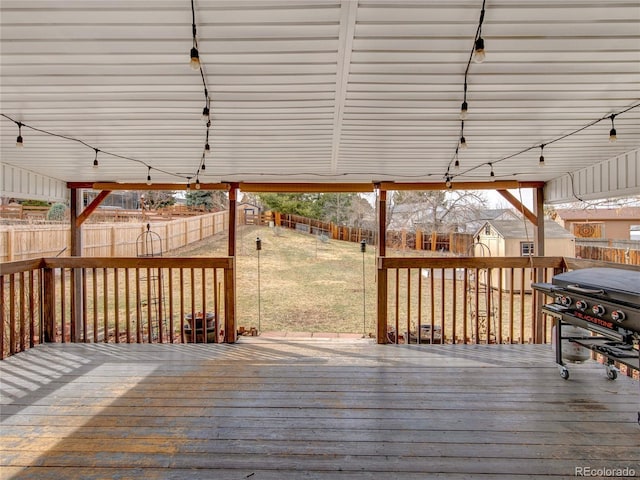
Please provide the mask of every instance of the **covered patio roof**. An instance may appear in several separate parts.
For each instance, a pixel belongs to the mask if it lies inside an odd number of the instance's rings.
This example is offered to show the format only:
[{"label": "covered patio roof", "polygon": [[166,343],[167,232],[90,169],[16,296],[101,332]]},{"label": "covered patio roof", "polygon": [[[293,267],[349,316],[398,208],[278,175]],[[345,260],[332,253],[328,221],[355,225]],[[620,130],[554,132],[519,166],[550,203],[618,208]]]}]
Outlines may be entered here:
[{"label": "covered patio roof", "polygon": [[[598,0],[488,0],[481,20],[482,0],[429,1],[425,0],[195,0],[193,15],[189,0],[126,0],[81,1],[3,0],[1,10],[2,35],[1,152],[3,164],[65,182],[145,182],[149,175],[152,182],[183,184],[198,177],[201,182],[443,182],[448,173],[454,182],[484,182],[498,180],[551,181],[617,158],[627,158],[632,170],[608,172],[632,182],[622,189],[640,191],[638,151],[640,144],[640,112],[638,93],[640,74],[640,9],[636,0],[605,2]],[[189,67],[193,19],[203,75]],[[477,35],[485,40],[486,60],[481,63],[469,62]],[[208,121],[202,117],[206,88],[210,101],[209,156],[203,161]],[[468,115],[462,132],[460,113],[466,78]],[[13,122],[22,122],[23,149],[15,149],[18,126]],[[613,114],[618,141],[609,142]],[[603,194],[616,193],[621,187],[612,184]],[[543,144],[546,165],[538,167]],[[460,149],[460,137],[464,136],[469,149]]]}]

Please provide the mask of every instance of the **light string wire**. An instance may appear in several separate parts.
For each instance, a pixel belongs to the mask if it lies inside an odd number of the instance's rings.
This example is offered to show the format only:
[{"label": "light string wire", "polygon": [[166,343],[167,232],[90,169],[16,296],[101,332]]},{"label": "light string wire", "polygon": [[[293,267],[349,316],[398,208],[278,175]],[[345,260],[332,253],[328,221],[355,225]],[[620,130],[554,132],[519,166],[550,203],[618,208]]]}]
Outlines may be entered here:
[{"label": "light string wire", "polygon": [[[221,177],[256,176],[269,177],[273,176],[284,177],[291,177],[302,176],[322,178],[328,178],[345,177],[351,175],[367,175],[373,178],[380,177],[403,178],[410,179],[430,177],[436,174],[429,172],[420,173],[413,175],[401,175],[370,171],[344,172],[337,174],[324,174],[315,172],[273,173],[246,171],[238,172],[219,173]],[[92,150],[97,149],[93,145],[78,138],[49,131],[20,122],[6,114],[0,112],[0,116],[22,127],[47,135],[78,143]],[[182,179],[194,178],[195,175],[189,176],[155,167],[142,160],[108,151],[98,148],[102,155],[109,156],[137,163],[149,169],[171,176]],[[515,153],[490,162],[483,163],[459,173],[450,173],[448,169],[446,175],[452,180],[456,177],[463,177],[471,178],[467,174],[480,168],[505,161],[540,147],[540,145],[536,144]],[[597,124],[602,121],[610,118],[611,113],[573,131],[546,142],[545,147],[581,132]],[[640,102],[624,109],[615,114],[617,116],[640,107]],[[496,178],[505,176],[496,174]],[[200,162],[205,162],[203,157]]]},{"label": "light string wire", "polygon": [[0,113],[1,116],[23,127],[42,134],[78,143],[94,151],[98,150],[101,154],[137,163],[144,166],[149,170],[153,170],[168,175],[179,178],[188,178],[183,175],[178,174],[170,171],[155,167],[142,160],[108,151],[94,146],[85,141],[78,138],[45,130],[16,120],[8,115]]},{"label": "light string wire", "polygon": [[544,142],[541,144],[537,143],[512,154],[500,158],[495,160],[485,162],[471,167],[451,177],[464,176],[469,173],[485,166],[489,166],[506,161],[535,149],[538,149],[542,145],[546,147],[579,133],[605,120],[610,119],[612,115],[616,117],[630,111],[640,107],[640,103],[636,103],[616,113],[605,115],[597,119],[592,121],[585,125],[567,133],[552,139]]},{"label": "light string wire", "polygon": [[[481,35],[483,20],[484,22],[486,0],[483,0],[479,19],[473,43],[466,66],[464,74],[463,91],[463,105],[468,108],[467,100],[468,82],[469,71],[475,51],[476,42]],[[448,163],[445,178],[449,177],[450,181],[454,176],[450,175],[450,170],[453,163],[457,160],[459,168],[459,162],[458,153],[460,145],[460,139],[462,138],[466,117],[461,119],[460,135],[458,137],[454,154]]]},{"label": "light string wire", "polygon": [[[188,181],[192,178],[196,178],[197,185],[199,185],[199,176],[201,172],[206,169],[206,157],[210,152],[209,140],[211,123],[211,101],[202,59],[199,55],[199,68],[198,68],[202,82],[203,90],[205,101],[205,105],[203,109],[203,115],[206,119],[206,131],[205,144],[203,148],[203,152],[197,169],[194,175],[188,179]],[[197,34],[196,15],[194,0],[191,0],[192,18],[192,28],[193,44],[196,49],[198,48]]]},{"label": "light string wire", "polygon": [[[198,181],[200,173],[206,169],[206,158],[210,151],[209,141],[211,122],[211,102],[202,60],[199,58],[199,71],[202,82],[205,100],[203,115],[207,117],[206,127],[205,146],[196,172],[189,176],[154,167],[142,160],[99,149],[80,139],[73,137],[52,132],[32,126],[16,120],[4,113],[0,114],[20,127],[23,126],[34,131],[44,134],[79,143],[89,148],[105,155],[138,163],[148,168],[148,174],[152,170],[179,178],[186,179],[189,184],[192,177]],[[608,114],[572,131],[541,144],[536,144],[496,160],[479,164],[460,172],[458,171],[460,166],[459,157],[460,140],[464,133],[464,118],[461,122],[460,136],[456,144],[455,152],[449,162],[444,177],[448,184],[456,177],[467,177],[469,173],[488,165],[493,172],[493,165],[503,162],[542,146],[547,146],[579,133],[588,128],[593,126],[606,119],[611,119],[613,125],[613,118],[639,107],[639,102],[616,113]],[[377,177],[408,178],[421,178],[434,175],[427,172],[414,175],[395,175],[377,172],[344,172],[340,174],[322,174],[310,172],[268,174],[263,172],[234,172],[220,175],[229,177],[246,175],[259,176],[294,176],[333,177],[355,175],[369,175]],[[476,43],[481,34],[485,11],[486,0],[483,0],[480,16],[472,48],[466,66],[464,74],[464,94],[463,103],[467,101],[468,78],[470,67],[475,51]],[[192,32],[194,49],[198,47],[194,0],[191,0],[192,16]],[[451,173],[451,166],[455,162],[456,172]]]}]

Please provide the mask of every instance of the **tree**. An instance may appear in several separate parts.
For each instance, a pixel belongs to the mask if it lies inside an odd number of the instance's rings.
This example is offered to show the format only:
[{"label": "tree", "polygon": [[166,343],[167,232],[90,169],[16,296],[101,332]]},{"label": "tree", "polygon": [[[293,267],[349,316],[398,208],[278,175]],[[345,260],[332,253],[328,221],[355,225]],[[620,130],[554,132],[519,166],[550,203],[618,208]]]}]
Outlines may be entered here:
[{"label": "tree", "polygon": [[192,207],[202,207],[208,211],[218,211],[227,208],[228,200],[227,194],[222,191],[198,190],[192,190],[186,193],[186,205]]},{"label": "tree", "polygon": [[456,191],[395,191],[391,196],[387,218],[389,228],[398,228],[410,230],[419,229],[425,231],[434,231],[439,232],[456,231],[479,211],[486,206],[486,200],[479,192],[455,190]]},{"label": "tree", "polygon": [[152,190],[143,192],[140,197],[143,202],[143,208],[151,210],[158,210],[156,209],[174,205],[176,201],[174,197],[174,192],[166,191]]},{"label": "tree", "polygon": [[[292,194],[270,193],[257,194],[258,198],[265,208],[285,214],[292,214],[336,224],[346,224],[353,225],[353,221],[358,218],[362,219],[364,214],[362,211],[364,207],[360,202],[360,200],[368,204],[365,199],[360,199],[356,193],[318,193],[312,194],[298,193]],[[357,209],[353,209],[357,203]]]},{"label": "tree", "polygon": [[319,203],[320,194],[314,194],[296,193],[292,194],[276,193],[262,193],[257,196],[265,208],[285,214],[293,214],[315,219],[322,219],[322,209]]}]

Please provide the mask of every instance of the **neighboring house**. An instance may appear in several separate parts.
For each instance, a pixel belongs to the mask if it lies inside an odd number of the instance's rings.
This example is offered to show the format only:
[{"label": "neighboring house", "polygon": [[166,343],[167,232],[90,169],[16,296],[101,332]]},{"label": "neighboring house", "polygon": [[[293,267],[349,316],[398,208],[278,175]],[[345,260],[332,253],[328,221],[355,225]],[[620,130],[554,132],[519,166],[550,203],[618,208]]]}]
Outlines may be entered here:
[{"label": "neighboring house", "polygon": [[555,211],[555,221],[579,238],[628,240],[633,238],[640,229],[640,207],[623,207],[621,208],[599,209],[559,209]]},{"label": "neighboring house", "polygon": [[[518,220],[521,216],[514,210],[509,208],[487,209],[461,209],[452,211],[435,231],[444,232],[466,233],[473,234],[488,220]],[[405,230],[410,231],[421,230],[425,232],[433,232],[433,211],[423,203],[404,203],[395,206],[388,230]],[[443,212],[439,209],[438,214],[440,218]]]},{"label": "neighboring house", "polygon": [[472,213],[475,214],[470,218],[466,219],[464,224],[463,231],[474,234],[488,221],[502,221],[517,220],[522,223],[521,216],[516,211],[510,208],[499,208],[495,209],[482,209]]},{"label": "neighboring house", "polygon": [[[536,255],[535,248],[535,233],[533,225],[527,220],[491,220],[484,223],[474,236],[475,247],[474,252],[475,256],[507,257]],[[552,220],[545,220],[545,229],[544,256],[575,257],[575,236]],[[502,273],[502,288],[508,291],[512,289],[511,271],[506,269]],[[520,291],[523,285],[522,271],[516,270],[513,277],[513,290]],[[492,278],[492,287],[497,287],[499,281],[498,272],[494,271]],[[524,282],[524,291],[530,291],[531,278],[525,277]]]}]

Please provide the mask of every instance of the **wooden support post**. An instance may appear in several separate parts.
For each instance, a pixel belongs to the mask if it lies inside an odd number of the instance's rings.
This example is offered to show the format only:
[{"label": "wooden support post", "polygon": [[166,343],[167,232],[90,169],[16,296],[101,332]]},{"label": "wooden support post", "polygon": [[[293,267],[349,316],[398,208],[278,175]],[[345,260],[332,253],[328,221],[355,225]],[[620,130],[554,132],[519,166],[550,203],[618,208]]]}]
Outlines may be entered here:
[{"label": "wooden support post", "polygon": [[437,237],[437,232],[433,231],[431,235],[431,251],[436,251]]},{"label": "wooden support post", "polygon": [[[71,321],[71,334],[70,342],[78,342],[81,340],[83,307],[82,302],[82,281],[81,270],[74,268],[71,273],[73,276],[71,283],[72,288]],[[81,257],[83,252],[82,235],[82,221],[79,220],[82,203],[81,189],[77,188],[71,188],[70,216],[71,230],[71,256]],[[64,275],[64,269],[61,274]]]},{"label": "wooden support post", "polygon": [[237,339],[236,336],[236,321],[235,317],[236,307],[236,276],[235,272],[236,260],[236,234],[237,212],[237,199],[238,183],[231,183],[229,191],[229,208],[228,241],[228,255],[231,259],[232,269],[225,269],[225,324],[224,341],[227,343],[235,343]]},{"label": "wooden support post", "polygon": [[[535,204],[534,208],[537,219],[535,231],[535,239],[534,252],[535,256],[541,257],[545,256],[544,200],[544,192],[543,187],[537,187],[534,192],[534,196]],[[545,339],[545,333],[543,329],[544,322],[543,315],[541,308],[545,296],[536,291],[534,306],[536,314],[535,318],[536,322],[534,333],[534,343],[543,343]],[[535,281],[540,282],[544,282],[544,269],[537,268]]]},{"label": "wooden support post", "polygon": [[53,269],[46,267],[42,269],[43,283],[43,304],[42,308],[43,322],[43,337],[44,342],[56,342],[55,327],[55,313],[56,309],[55,300],[55,278]]},{"label": "wooden support post", "polygon": [[381,258],[386,257],[386,233],[387,191],[380,189],[378,199],[378,229],[379,233],[378,242],[378,247],[377,296],[377,343],[382,344],[388,343],[387,330],[387,290],[388,286],[387,281],[387,271],[382,268],[382,263]]},{"label": "wooden support post", "polygon": [[417,231],[416,229],[415,249],[418,250],[422,250],[422,231],[418,229]]}]

